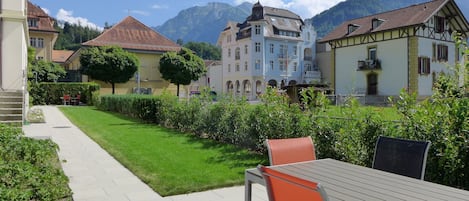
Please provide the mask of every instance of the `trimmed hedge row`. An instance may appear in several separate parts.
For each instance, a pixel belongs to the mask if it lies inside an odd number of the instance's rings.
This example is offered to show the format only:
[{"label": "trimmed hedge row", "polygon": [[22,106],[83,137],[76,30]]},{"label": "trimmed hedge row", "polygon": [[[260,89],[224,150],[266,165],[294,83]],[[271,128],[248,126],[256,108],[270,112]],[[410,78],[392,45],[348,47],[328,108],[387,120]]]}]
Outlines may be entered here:
[{"label": "trimmed hedge row", "polygon": [[401,115],[400,121],[384,121],[379,111],[360,108],[358,101],[352,99],[346,106],[341,117],[329,117],[325,111],[328,104],[326,98],[320,94],[316,94],[309,91],[304,92],[305,98],[310,98],[309,105],[303,105],[289,104],[285,97],[276,93],[272,90],[262,96],[262,103],[254,105],[249,104],[245,101],[225,97],[214,103],[206,96],[178,101],[177,97],[168,95],[156,96],[114,95],[102,96],[98,107],[102,110],[117,112],[185,132],[189,132],[204,138],[210,138],[225,143],[229,143],[265,153],[264,140],[272,138],[287,138],[311,135],[314,141],[318,158],[332,158],[356,164],[370,167],[372,163],[376,140],[380,135],[419,140],[428,140],[432,142],[428,158],[425,179],[431,181],[461,188],[469,189],[469,121],[469,98],[449,98],[435,99],[417,104],[416,97],[403,92],[398,100],[394,101],[395,107]]},{"label": "trimmed hedge row", "polygon": [[63,104],[63,100],[60,98],[64,96],[62,95],[68,94],[72,96],[81,95],[80,101],[84,103],[89,105],[93,105],[94,97],[99,97],[99,92],[100,86],[96,83],[54,83],[44,82],[42,83],[30,83],[30,96],[32,100],[32,104],[37,105],[58,105]]}]

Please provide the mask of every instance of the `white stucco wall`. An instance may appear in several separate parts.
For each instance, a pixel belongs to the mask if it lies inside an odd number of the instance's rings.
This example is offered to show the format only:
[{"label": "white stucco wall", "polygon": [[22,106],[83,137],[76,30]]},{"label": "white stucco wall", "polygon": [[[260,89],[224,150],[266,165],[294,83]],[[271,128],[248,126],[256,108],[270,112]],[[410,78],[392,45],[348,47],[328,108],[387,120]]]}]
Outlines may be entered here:
[{"label": "white stucco wall", "polygon": [[[387,41],[347,47],[336,49],[336,93],[345,95],[359,92],[360,93],[366,93],[367,85],[367,74],[374,72],[378,75],[378,95],[397,95],[401,89],[407,87],[408,80],[407,70],[408,62],[407,39],[396,39]],[[376,45],[377,51],[377,57],[381,64],[381,70],[375,70],[357,71],[359,60],[366,60],[368,57],[368,47]]]},{"label": "white stucco wall", "polygon": [[430,68],[430,74],[422,74],[418,76],[418,84],[419,88],[418,93],[421,96],[428,96],[432,95],[433,78],[432,74],[434,73],[437,75],[440,73],[444,72],[446,73],[451,72],[450,67],[454,67],[455,63],[455,44],[450,42],[438,41],[433,40],[426,38],[419,38],[419,56],[424,56],[432,58],[432,52],[433,48],[432,45],[433,43],[438,44],[443,44],[448,46],[448,62],[431,61]]}]

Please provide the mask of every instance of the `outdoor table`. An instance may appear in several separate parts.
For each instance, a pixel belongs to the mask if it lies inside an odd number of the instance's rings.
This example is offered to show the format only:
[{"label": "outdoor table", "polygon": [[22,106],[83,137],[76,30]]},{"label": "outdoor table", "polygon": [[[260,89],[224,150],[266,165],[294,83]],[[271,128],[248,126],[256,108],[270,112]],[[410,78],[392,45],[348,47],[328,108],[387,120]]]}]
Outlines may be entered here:
[{"label": "outdoor table", "polygon": [[[349,201],[358,200],[433,200],[437,201],[446,200],[469,200],[469,191],[459,189],[395,174],[352,164],[332,159],[322,159],[318,160],[275,166],[269,166],[273,169],[304,179],[320,183],[324,188],[330,201],[343,200]],[[251,187],[253,182],[258,183],[265,186],[265,183],[259,171],[255,168],[245,170],[245,201],[251,201]]]}]

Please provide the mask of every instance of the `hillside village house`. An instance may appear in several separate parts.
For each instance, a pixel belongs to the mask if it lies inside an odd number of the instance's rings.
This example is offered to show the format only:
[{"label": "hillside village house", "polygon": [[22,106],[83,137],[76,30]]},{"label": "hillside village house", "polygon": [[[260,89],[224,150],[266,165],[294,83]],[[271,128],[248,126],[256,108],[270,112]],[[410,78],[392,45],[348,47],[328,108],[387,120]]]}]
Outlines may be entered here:
[{"label": "hillside village house", "polygon": [[275,8],[263,6],[258,2],[253,5],[251,14],[243,23],[228,22],[227,26],[221,33],[217,43],[222,47],[222,62],[223,92],[240,96],[244,96],[251,100],[256,99],[258,95],[264,92],[267,86],[278,87],[304,83],[321,82],[321,74],[315,62],[315,47],[316,33],[312,25],[304,23],[302,19],[296,14],[284,9]]},{"label": "hillside village house", "polygon": [[58,37],[58,31],[53,28],[54,20],[48,15],[39,7],[33,4],[28,1],[28,11],[27,9],[28,16],[27,16],[29,32],[29,45],[36,50],[36,59],[40,60],[44,60],[49,62],[52,61],[52,53],[54,45]]},{"label": "hillside village house", "polygon": [[[85,47],[117,45],[121,47],[125,50],[135,54],[140,61],[140,66],[136,76],[126,83],[120,84],[116,84],[116,94],[122,94],[135,93],[140,89],[141,93],[150,94],[160,94],[165,88],[176,93],[176,86],[162,79],[159,69],[159,61],[163,53],[170,51],[179,51],[181,47],[167,38],[130,16],[128,16],[117,24],[106,30],[99,36],[82,44]],[[101,85],[101,94],[110,94],[112,90],[111,85],[95,80],[93,80]],[[73,60],[68,61],[73,66]],[[72,55],[71,59],[78,59]]]},{"label": "hillside village house", "polygon": [[441,72],[449,73],[447,66],[453,66],[462,59],[453,39],[453,30],[462,33],[466,38],[469,31],[469,24],[454,0],[435,0],[429,2],[348,21],[343,23],[323,38],[320,42],[328,43],[331,48],[331,82],[337,94],[351,94],[358,93],[374,96],[389,96],[398,95],[401,89],[406,89],[411,92],[416,92],[418,96],[423,97],[432,95],[432,86]]},{"label": "hillside village house", "polygon": [[190,92],[201,91],[202,88],[208,88],[212,91],[216,92],[218,94],[222,94],[222,88],[223,84],[222,77],[222,66],[221,61],[213,60],[205,60],[205,65],[207,68],[207,72],[206,74],[201,76],[198,80],[194,81],[192,81],[189,87]]},{"label": "hillside village house", "polygon": [[15,122],[22,123],[25,115],[25,108],[28,108],[28,96],[26,88],[26,81],[27,59],[28,54],[27,49],[29,41],[28,24],[28,13],[27,11],[28,5],[26,0],[17,0],[13,1],[2,1],[0,8],[0,87],[1,87],[0,94],[0,122]]}]

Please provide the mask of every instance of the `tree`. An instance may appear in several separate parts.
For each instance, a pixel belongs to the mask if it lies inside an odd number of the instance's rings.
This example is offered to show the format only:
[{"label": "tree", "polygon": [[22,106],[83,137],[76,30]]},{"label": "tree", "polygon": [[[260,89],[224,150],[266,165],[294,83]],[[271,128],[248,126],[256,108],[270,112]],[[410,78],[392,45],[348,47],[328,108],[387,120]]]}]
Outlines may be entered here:
[{"label": "tree", "polygon": [[33,61],[31,65],[31,69],[32,75],[29,80],[33,80],[37,83],[38,82],[57,82],[58,79],[65,76],[66,72],[63,67],[55,63],[51,62],[47,62],[43,60],[38,60],[40,61]]},{"label": "tree", "polygon": [[186,44],[183,46],[195,52],[195,54],[204,59],[211,60],[220,60],[221,58],[221,48],[216,46],[209,43],[203,42],[190,42]]},{"label": "tree", "polygon": [[179,52],[168,52],[164,54],[160,60],[160,65],[159,69],[161,74],[162,74],[162,78],[172,83],[177,85],[177,94],[179,97],[179,84],[188,85],[192,80],[196,80],[200,78],[204,74],[208,71],[203,60],[192,52],[192,51],[186,48],[182,48]]},{"label": "tree", "polygon": [[126,51],[119,47],[115,46],[104,46],[100,47],[94,47],[88,48],[83,50],[80,57],[80,62],[82,66],[80,70],[84,74],[89,76],[94,79],[103,81],[103,82],[112,84],[112,94],[116,93],[115,92],[115,83],[124,83],[130,80],[138,69],[139,61],[135,54]]}]

